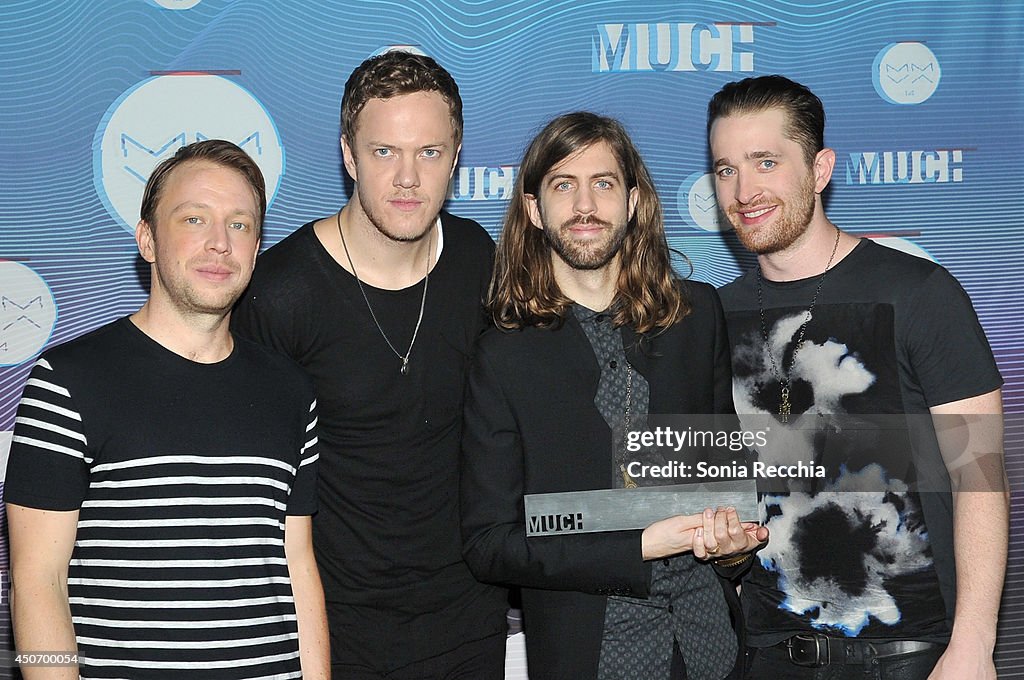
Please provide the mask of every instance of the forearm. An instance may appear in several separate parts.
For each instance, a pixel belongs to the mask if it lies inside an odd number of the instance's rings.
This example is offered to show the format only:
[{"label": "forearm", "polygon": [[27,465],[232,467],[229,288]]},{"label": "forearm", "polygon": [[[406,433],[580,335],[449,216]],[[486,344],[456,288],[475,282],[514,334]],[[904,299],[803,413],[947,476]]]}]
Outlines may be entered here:
[{"label": "forearm", "polygon": [[612,591],[645,598],[649,590],[650,566],[642,560],[640,531],[631,531],[528,537],[522,524],[495,520],[494,524],[472,531],[464,543],[464,556],[473,574],[481,581],[543,589],[575,591],[594,594],[607,594]]},{"label": "forearm", "polygon": [[[23,574],[14,572],[10,591],[12,618],[16,647],[20,654],[41,653],[77,654],[77,645],[65,585],[56,579],[44,580],[33,574]],[[21,669],[24,680],[77,680],[79,676],[77,666],[26,666]]]},{"label": "forearm", "polygon": [[463,432],[460,484],[461,525],[464,558],[476,578],[484,582],[553,590],[575,591],[594,594],[628,590],[632,595],[645,596],[649,588],[650,567],[642,562],[641,531],[628,531],[527,537],[524,521],[524,494],[533,492],[526,484],[529,457],[547,455],[547,450],[526,450],[512,408],[506,400],[499,380],[486,360],[486,351],[480,349],[469,380]]},{"label": "forearm", "polygon": [[330,647],[324,595],[312,547],[311,532],[311,518],[307,516],[289,516],[286,520],[286,557],[296,613],[302,677],[306,680],[330,680]]},{"label": "forearm", "polygon": [[957,590],[953,630],[953,641],[971,640],[972,646],[991,656],[995,642],[997,619],[1007,560],[1008,530],[1008,498],[1006,492],[995,490],[954,493],[954,553],[956,562]]},{"label": "forearm", "polygon": [[[43,652],[73,654],[78,651],[70,611],[67,586],[68,567],[77,529],[78,511],[48,511],[7,503],[8,532],[11,561],[11,606],[15,640],[18,651],[23,654]],[[73,680],[78,678],[77,666],[50,667],[24,667],[23,673],[25,680]]]},{"label": "forearm", "polygon": [[990,662],[995,641],[998,612],[1007,560],[1009,511],[1009,496],[1005,473],[1000,390],[995,391],[931,408],[938,443],[950,479],[953,496],[953,536],[957,586],[951,649],[965,652],[973,656],[984,655]]},{"label": "forearm", "polygon": [[330,646],[323,592],[319,576],[314,572],[306,577],[293,578],[293,592],[297,619],[302,677],[307,680],[327,680],[330,676]]}]

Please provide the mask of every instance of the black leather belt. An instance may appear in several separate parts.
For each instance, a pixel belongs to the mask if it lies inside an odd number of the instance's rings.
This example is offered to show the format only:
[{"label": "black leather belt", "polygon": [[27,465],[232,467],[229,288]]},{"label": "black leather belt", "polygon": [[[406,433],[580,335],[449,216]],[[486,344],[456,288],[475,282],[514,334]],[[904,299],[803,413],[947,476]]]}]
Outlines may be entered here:
[{"label": "black leather belt", "polygon": [[795,665],[807,667],[820,667],[832,664],[862,664],[873,660],[940,648],[940,644],[910,640],[876,641],[851,638],[835,638],[820,634],[799,634],[774,646],[787,649],[790,661]]}]

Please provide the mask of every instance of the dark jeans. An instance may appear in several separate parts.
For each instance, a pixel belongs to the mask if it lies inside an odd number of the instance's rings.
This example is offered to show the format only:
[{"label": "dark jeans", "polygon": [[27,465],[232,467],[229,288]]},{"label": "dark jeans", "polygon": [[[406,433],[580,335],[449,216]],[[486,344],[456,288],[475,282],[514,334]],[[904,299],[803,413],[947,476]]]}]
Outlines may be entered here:
[{"label": "dark jeans", "polygon": [[787,649],[778,646],[767,648],[747,648],[747,671],[744,677],[748,680],[925,680],[945,649],[939,645],[932,649],[890,657],[873,659],[862,664],[832,664],[817,668],[811,668],[795,665],[790,661]]},{"label": "dark jeans", "polygon": [[504,680],[504,667],[506,635],[502,634],[463,644],[456,649],[438,656],[415,663],[388,673],[382,673],[370,667],[353,664],[332,664],[332,680]]}]

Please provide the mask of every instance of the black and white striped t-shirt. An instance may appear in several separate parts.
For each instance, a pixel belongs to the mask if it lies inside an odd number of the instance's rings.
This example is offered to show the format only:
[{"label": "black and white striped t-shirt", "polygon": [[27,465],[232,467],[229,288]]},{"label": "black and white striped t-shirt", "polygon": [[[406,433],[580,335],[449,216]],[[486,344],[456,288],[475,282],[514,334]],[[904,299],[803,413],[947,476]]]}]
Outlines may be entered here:
[{"label": "black and white striped t-shirt", "polygon": [[214,364],[198,364],[168,351],[137,329],[128,319],[122,319],[46,353],[31,372],[17,415],[5,487],[6,502],[36,508],[80,512],[67,587],[84,678],[180,678],[221,680],[300,677],[296,620],[284,549],[285,515],[310,515],[316,510],[316,406],[308,379],[291,361],[240,338],[229,358]]}]

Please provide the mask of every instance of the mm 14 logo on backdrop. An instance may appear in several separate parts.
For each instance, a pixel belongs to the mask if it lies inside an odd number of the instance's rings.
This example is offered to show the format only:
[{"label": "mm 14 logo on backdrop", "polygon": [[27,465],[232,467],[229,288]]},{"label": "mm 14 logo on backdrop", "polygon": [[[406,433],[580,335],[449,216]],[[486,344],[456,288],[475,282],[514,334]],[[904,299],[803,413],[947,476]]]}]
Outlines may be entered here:
[{"label": "mm 14 logo on backdrop", "polygon": [[57,318],[57,310],[53,295],[47,283],[34,271],[21,263],[0,259],[0,366],[11,366],[19,364],[37,355],[49,340]]},{"label": "mm 14 logo on backdrop", "polygon": [[934,53],[925,44],[918,42],[901,42],[888,45],[877,54],[873,63],[873,84],[878,95],[890,104],[903,105],[916,105],[927,101],[937,90],[941,76],[941,67]]},{"label": "mm 14 logo on backdrop", "polygon": [[727,221],[722,222],[716,196],[713,173],[697,173],[689,175],[682,183],[677,191],[676,200],[677,212],[683,221],[705,231],[715,232],[732,230],[732,225]]},{"label": "mm 14 logo on backdrop", "polygon": [[112,216],[128,231],[133,232],[138,221],[142,195],[148,177],[159,162],[172,156],[181,146],[204,139],[223,139],[236,143],[256,161],[265,177],[269,207],[275,195],[284,171],[284,150],[276,126],[261,102],[244,88],[226,77],[201,73],[184,73],[151,77],[125,92],[105,114],[96,133],[93,150],[94,184],[98,194]]}]

